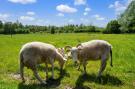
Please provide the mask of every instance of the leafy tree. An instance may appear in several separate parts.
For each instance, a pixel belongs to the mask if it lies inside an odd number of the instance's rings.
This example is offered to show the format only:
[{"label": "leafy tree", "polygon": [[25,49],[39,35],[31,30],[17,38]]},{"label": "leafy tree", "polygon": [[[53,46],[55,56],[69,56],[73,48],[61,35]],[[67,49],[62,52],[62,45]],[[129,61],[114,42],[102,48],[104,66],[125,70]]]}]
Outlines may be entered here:
[{"label": "leafy tree", "polygon": [[3,27],[3,24],[1,20],[0,22],[0,29],[4,28]]},{"label": "leafy tree", "polygon": [[87,31],[90,32],[96,32],[96,30],[95,26],[90,25],[89,27],[88,25]]},{"label": "leafy tree", "polygon": [[120,26],[120,25],[117,20],[113,20],[108,23],[106,29],[102,32],[105,33],[115,33],[116,34],[121,33]]},{"label": "leafy tree", "polygon": [[135,28],[134,30],[135,26],[135,0],[133,0],[129,5],[123,14],[121,14],[121,15],[118,19],[119,23],[121,24],[121,28],[119,28],[123,31],[121,32],[132,33],[134,32],[135,34]]},{"label": "leafy tree", "polygon": [[11,35],[15,33],[15,28],[13,24],[11,23],[13,22],[6,22],[4,25],[4,34],[11,34]]},{"label": "leafy tree", "polygon": [[[49,26],[51,25],[47,26],[43,26],[31,25],[21,25],[23,24],[18,21],[18,20],[14,23],[10,22],[6,22],[3,26],[3,29],[0,29],[0,33],[9,34],[15,34],[13,33],[21,34],[30,33],[30,32],[34,33],[38,32],[42,33],[44,32],[53,34],[56,33],[69,33],[76,32],[74,33],[89,32],[98,32],[100,31],[96,28],[99,28],[91,25],[86,25],[82,24],[78,25],[70,24],[63,26],[58,27],[56,26]],[[3,30],[4,28],[4,32]]]},{"label": "leafy tree", "polygon": [[55,34],[55,27],[53,25],[51,28],[51,34]]}]

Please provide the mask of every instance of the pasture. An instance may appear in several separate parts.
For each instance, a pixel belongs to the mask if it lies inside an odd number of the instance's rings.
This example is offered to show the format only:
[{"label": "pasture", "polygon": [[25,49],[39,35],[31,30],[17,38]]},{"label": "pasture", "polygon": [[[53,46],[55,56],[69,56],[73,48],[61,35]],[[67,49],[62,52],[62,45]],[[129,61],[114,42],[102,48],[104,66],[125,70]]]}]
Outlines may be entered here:
[{"label": "pasture", "polygon": [[[53,34],[55,35],[47,34],[40,34],[36,33],[38,34],[15,35],[11,38],[10,35],[0,35],[0,89],[120,89],[118,88],[125,89],[135,89],[135,35],[133,34],[89,34],[85,33],[77,34],[72,33],[66,34]],[[112,44],[113,46],[113,67],[110,66],[110,60],[108,60],[107,66],[104,72],[100,81],[96,80],[96,76],[98,72],[98,70],[100,66],[100,61],[89,61],[87,67],[87,75],[82,75],[82,71],[83,69],[81,66],[81,71],[78,71],[74,66],[72,60],[70,59],[66,62],[63,73],[63,76],[60,76],[59,71],[59,67],[56,61],[55,66],[55,70],[54,74],[55,78],[52,82],[52,80],[47,80],[48,84],[47,86],[43,86],[39,85],[39,83],[35,78],[32,73],[29,69],[25,68],[25,73],[24,75],[27,80],[25,84],[22,84],[20,79],[19,79],[17,75],[19,71],[19,61],[18,57],[19,51],[22,45],[28,42],[35,41],[40,41],[49,43],[54,45],[57,47],[64,47],[65,45],[69,45],[74,46],[78,43],[88,41],[93,39],[101,39],[106,40]],[[41,77],[45,79],[45,74],[43,70],[44,65],[42,65],[42,66],[38,68],[40,73]],[[49,73],[49,77],[51,74],[50,69]]]}]

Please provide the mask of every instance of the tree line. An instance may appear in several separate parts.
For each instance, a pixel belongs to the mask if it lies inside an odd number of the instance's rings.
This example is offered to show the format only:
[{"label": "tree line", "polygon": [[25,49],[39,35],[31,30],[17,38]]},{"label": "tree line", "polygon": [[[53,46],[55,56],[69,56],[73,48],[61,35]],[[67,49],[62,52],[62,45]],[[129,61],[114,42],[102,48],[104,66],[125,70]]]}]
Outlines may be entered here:
[{"label": "tree line", "polygon": [[84,24],[77,25],[71,24],[63,26],[57,27],[59,26],[50,26],[52,25],[48,26],[44,26],[30,25],[24,25],[18,21],[14,22],[15,23],[9,22],[2,23],[2,21],[0,21],[0,33],[3,34],[19,34],[34,33],[38,33],[36,32],[44,33],[42,32],[54,34],[55,33],[74,33],[72,32],[76,33],[89,32],[100,32],[102,28],[97,27],[90,25],[82,25]]},{"label": "tree line", "polygon": [[24,25],[18,21],[14,22],[15,23],[11,22],[7,22],[3,23],[0,19],[0,34],[20,34],[35,33],[39,32],[41,33],[45,32],[46,33],[52,33],[50,34],[59,33],[74,33],[72,32],[77,33],[90,32],[94,32],[109,33],[109,34],[113,33],[117,34],[122,33],[135,33],[135,0],[133,0],[129,5],[125,11],[118,17],[118,19],[110,21],[105,28],[102,28],[91,25],[86,25],[82,24],[78,25],[70,24],[63,26],[57,27],[59,26],[45,26],[29,25]]},{"label": "tree line", "polygon": [[123,12],[125,13],[123,13],[119,16],[117,20],[113,20],[108,23],[106,29],[102,32],[105,33],[117,33],[115,34],[124,33],[135,33],[135,0],[133,0],[129,5],[125,11]]}]

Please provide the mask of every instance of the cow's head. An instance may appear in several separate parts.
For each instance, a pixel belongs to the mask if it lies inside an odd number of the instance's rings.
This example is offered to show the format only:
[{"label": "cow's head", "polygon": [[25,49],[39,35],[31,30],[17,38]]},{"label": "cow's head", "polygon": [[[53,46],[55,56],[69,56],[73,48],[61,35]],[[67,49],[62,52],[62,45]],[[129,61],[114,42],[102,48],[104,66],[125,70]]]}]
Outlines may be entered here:
[{"label": "cow's head", "polygon": [[82,45],[80,44],[79,43],[76,47],[66,46],[65,47],[66,52],[68,53],[68,58],[71,57],[76,65],[77,62],[78,60],[78,54],[81,49],[82,49]]}]

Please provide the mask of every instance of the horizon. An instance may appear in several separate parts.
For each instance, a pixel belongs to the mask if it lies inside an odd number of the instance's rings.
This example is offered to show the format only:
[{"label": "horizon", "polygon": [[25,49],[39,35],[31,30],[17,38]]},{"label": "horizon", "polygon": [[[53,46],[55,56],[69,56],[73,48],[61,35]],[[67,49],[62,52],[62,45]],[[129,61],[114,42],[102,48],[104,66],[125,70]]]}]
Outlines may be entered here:
[{"label": "horizon", "polygon": [[89,24],[100,27],[105,27],[109,21],[116,19],[117,19],[118,15],[119,15],[124,12],[124,11],[132,0],[110,0],[112,1],[106,0],[101,1],[97,0],[98,1],[92,0],[60,0],[62,1],[56,0],[47,0],[49,1],[38,0],[1,0],[2,3],[0,3],[0,20],[4,22],[16,22],[17,20],[23,24],[24,25],[34,25],[45,26],[49,25],[60,26],[71,24],[80,24],[89,25]]}]

